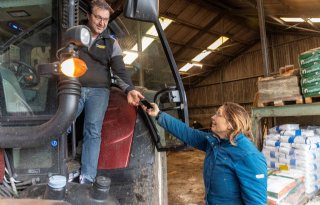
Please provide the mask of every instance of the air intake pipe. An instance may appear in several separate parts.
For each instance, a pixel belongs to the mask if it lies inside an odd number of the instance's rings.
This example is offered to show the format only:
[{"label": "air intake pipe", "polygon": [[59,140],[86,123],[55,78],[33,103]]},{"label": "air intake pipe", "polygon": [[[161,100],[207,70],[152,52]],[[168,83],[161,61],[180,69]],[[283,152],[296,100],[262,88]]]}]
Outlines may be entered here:
[{"label": "air intake pipe", "polygon": [[25,148],[41,146],[47,144],[51,139],[56,138],[62,135],[68,128],[72,123],[76,116],[77,109],[78,103],[80,96],[81,90],[81,86],[76,78],[65,78],[61,79],[58,85],[58,99],[59,105],[56,114],[47,122],[43,124],[35,126],[30,126],[0,127],[0,148]]}]

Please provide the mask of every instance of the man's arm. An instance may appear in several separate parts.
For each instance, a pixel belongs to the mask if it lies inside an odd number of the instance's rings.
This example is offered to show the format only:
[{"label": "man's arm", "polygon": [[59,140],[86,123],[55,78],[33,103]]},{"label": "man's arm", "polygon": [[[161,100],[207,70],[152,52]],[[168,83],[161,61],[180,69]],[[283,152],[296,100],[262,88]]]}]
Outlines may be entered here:
[{"label": "man's arm", "polygon": [[127,94],[126,90],[127,90],[128,87],[129,89],[129,85],[126,83],[120,78],[116,75],[113,75],[114,78],[117,86],[118,86]]},{"label": "man's arm", "polygon": [[122,89],[124,89],[127,94],[128,103],[135,106],[138,106],[139,104],[140,99],[143,99],[144,97],[139,91],[135,90],[135,88],[132,82],[125,69],[125,65],[123,61],[122,51],[117,41],[115,39],[113,46],[113,50],[110,63],[111,68],[114,74],[118,77],[119,85]]},{"label": "man's arm", "polygon": [[135,89],[133,84],[130,78],[125,69],[125,65],[123,60],[122,51],[119,44],[118,45],[118,41],[114,39],[112,55],[111,54],[110,65],[113,73],[121,79],[124,83],[128,85],[128,86],[125,91],[127,93],[130,91]]},{"label": "man's arm", "polygon": [[139,101],[145,97],[138,91],[134,89],[127,92],[127,90],[129,87],[129,85],[127,84],[121,79],[116,75],[114,75],[114,79],[115,78],[117,83],[116,83],[127,95],[127,99],[129,104],[136,106],[140,105],[139,104]]}]

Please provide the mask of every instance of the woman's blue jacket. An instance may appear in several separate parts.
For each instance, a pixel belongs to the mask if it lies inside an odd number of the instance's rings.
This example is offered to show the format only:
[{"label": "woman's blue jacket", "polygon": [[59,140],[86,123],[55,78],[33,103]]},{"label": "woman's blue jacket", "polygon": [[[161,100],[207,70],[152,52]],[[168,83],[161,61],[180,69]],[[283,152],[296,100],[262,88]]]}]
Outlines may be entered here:
[{"label": "woman's blue jacket", "polygon": [[169,132],[187,144],[206,153],[204,163],[203,177],[204,177],[206,205],[267,205],[267,164],[263,155],[247,137],[240,133],[236,138],[236,146],[231,145],[229,140],[220,139],[213,134],[190,128],[186,124],[163,112],[161,112],[157,120],[160,125]]}]

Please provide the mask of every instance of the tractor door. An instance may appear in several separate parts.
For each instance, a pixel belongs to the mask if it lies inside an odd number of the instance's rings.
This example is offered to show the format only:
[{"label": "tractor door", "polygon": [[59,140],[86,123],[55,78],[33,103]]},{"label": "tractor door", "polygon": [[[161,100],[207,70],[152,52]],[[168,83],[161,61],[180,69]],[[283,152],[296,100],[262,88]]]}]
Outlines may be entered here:
[{"label": "tractor door", "polygon": [[[130,75],[136,87],[141,91],[148,101],[157,103],[162,111],[167,113],[179,119],[188,124],[188,120],[187,101],[184,88],[174,59],[163,30],[170,28],[171,20],[157,17],[154,22],[139,21],[119,15],[116,20],[112,21],[108,26],[118,40],[123,51],[124,59],[127,71]],[[162,151],[176,149],[185,147],[184,143],[172,136],[163,129],[157,125],[154,119],[150,117],[140,109],[139,111],[149,126],[149,130],[152,134],[158,151]]]}]

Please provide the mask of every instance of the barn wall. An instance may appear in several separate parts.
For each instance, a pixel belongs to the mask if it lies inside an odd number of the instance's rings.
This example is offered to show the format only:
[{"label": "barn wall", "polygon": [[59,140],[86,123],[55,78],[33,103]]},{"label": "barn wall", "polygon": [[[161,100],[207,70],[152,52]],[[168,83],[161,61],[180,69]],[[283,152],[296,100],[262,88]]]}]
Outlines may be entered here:
[{"label": "barn wall", "polygon": [[[210,117],[223,102],[230,101],[238,103],[245,107],[250,112],[257,88],[256,84],[258,77],[263,76],[264,71],[263,66],[262,54],[260,44],[257,44],[244,53],[211,74],[196,86],[187,90],[187,96],[189,107],[189,118],[190,122],[197,121],[204,125],[207,129],[210,125]],[[270,71],[271,74],[276,74],[279,68],[286,65],[293,65],[298,68],[298,55],[312,48],[320,47],[320,37],[299,36],[279,35],[273,35],[269,37],[269,53],[271,66]]]}]

